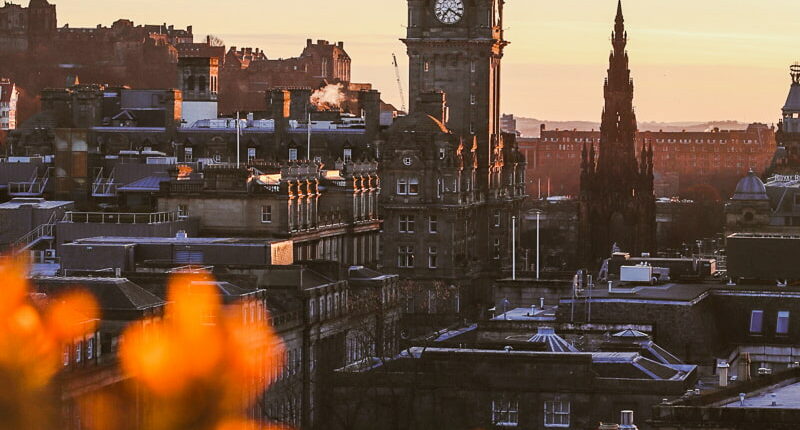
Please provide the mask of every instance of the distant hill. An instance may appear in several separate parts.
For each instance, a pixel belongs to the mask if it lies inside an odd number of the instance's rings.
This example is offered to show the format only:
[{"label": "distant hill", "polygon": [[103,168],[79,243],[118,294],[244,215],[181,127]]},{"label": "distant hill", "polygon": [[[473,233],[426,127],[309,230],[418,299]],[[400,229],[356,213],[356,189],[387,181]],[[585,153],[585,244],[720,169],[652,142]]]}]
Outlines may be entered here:
[{"label": "distant hill", "polygon": [[[699,132],[711,130],[716,127],[723,130],[745,130],[749,124],[736,121],[711,121],[709,122],[639,122],[638,126],[640,131],[662,131],[675,132],[686,131]],[[548,130],[571,130],[575,129],[584,131],[595,130],[599,130],[600,122],[580,121],[551,121],[519,117],[517,120],[517,129],[522,133],[524,137],[539,137],[541,124],[544,124]]]}]

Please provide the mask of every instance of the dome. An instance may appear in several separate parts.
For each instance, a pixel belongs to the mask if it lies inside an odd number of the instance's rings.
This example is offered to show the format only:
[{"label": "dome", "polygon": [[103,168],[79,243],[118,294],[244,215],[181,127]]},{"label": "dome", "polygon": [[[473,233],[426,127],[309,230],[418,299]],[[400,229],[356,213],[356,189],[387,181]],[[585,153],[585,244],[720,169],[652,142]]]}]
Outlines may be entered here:
[{"label": "dome", "polygon": [[389,129],[389,133],[410,132],[435,133],[449,133],[449,131],[443,123],[432,116],[420,111],[415,111],[415,112],[403,117],[398,118]]},{"label": "dome", "polygon": [[751,169],[747,176],[739,181],[732,199],[735,200],[769,200],[764,183],[762,181]]}]

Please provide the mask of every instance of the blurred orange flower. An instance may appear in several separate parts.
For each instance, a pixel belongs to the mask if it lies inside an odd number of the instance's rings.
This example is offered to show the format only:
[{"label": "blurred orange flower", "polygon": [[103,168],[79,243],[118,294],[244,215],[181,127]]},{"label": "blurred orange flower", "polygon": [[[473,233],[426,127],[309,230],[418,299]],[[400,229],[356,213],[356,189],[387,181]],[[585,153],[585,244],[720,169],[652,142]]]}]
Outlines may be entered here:
[{"label": "blurred orange flower", "polygon": [[242,317],[242,305],[224,306],[210,276],[206,274],[177,274],[170,280],[168,295],[168,307],[164,319],[153,324],[133,326],[125,332],[121,350],[121,362],[124,370],[140,382],[155,406],[145,419],[145,428],[156,430],[169,430],[186,428],[215,430],[267,428],[262,425],[242,420],[247,410],[267,388],[268,380],[265,375],[282,366],[283,343],[263,317],[253,322]]},{"label": "blurred orange flower", "polygon": [[97,306],[92,296],[83,292],[72,292],[59,297],[42,298],[31,295],[27,278],[27,264],[22,260],[5,259],[0,264],[0,284],[3,290],[0,296],[0,387],[0,429],[17,429],[46,428],[50,417],[46,412],[53,399],[49,394],[48,385],[60,366],[60,359],[64,346],[80,335],[94,331],[94,322],[97,317]]}]

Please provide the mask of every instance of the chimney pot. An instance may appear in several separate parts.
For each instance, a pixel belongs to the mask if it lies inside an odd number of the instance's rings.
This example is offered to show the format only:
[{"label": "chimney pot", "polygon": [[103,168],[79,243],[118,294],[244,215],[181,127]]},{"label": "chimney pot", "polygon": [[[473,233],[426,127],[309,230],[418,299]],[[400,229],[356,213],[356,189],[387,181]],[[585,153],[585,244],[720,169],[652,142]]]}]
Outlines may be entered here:
[{"label": "chimney pot", "polygon": [[624,410],[620,412],[620,430],[638,430],[638,427],[634,423],[634,412],[630,410]]},{"label": "chimney pot", "polygon": [[307,41],[307,46],[310,47],[313,43],[312,39],[308,38]]}]

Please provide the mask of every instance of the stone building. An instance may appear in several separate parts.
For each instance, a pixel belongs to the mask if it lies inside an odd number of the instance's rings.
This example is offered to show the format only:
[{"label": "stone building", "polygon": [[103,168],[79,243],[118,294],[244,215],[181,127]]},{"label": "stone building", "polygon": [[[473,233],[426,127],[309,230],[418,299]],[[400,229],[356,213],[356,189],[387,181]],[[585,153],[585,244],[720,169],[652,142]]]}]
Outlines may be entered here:
[{"label": "stone building", "polygon": [[12,130],[17,128],[17,107],[19,96],[19,90],[14,83],[7,79],[0,79],[0,130],[5,131]]},{"label": "stone building", "polygon": [[797,393],[800,388],[800,372],[796,367],[783,372],[763,376],[755,380],[728,384],[725,380],[718,389],[699,395],[685,397],[654,406],[651,420],[647,424],[654,430],[695,430],[711,428],[721,430],[767,429],[774,430],[788,430],[796,428],[800,415]]},{"label": "stone building", "polygon": [[[702,190],[712,189],[711,198],[723,198],[731,193],[740,177],[751,168],[757,172],[763,172],[769,165],[775,154],[776,148],[775,130],[765,124],[753,123],[744,130],[712,130],[703,132],[649,131],[636,131],[636,149],[638,154],[643,146],[653,145],[653,158],[655,180],[654,189],[657,197],[688,197]],[[577,196],[580,188],[581,150],[584,145],[598,146],[601,136],[599,131],[543,129],[539,138],[517,138],[527,161],[528,195],[555,196]]]},{"label": "stone building", "polygon": [[737,233],[772,233],[795,234],[800,233],[800,177],[793,175],[774,175],[765,183],[751,170],[745,177],[741,179],[734,193],[725,205],[725,229],[726,235]]},{"label": "stone building", "polygon": [[581,189],[579,201],[579,215],[580,257],[586,266],[594,267],[597,262],[611,253],[612,247],[618,246],[635,254],[656,251],[656,234],[652,144],[644,147],[637,157],[635,145],[636,118],[633,106],[633,83],[631,79],[627,53],[625,49],[627,41],[621,2],[618,5],[615,26],[612,39],[613,49],[604,90],[606,105],[602,115],[601,134],[597,152],[594,145],[583,144],[581,171]]},{"label": "stone building", "polygon": [[517,150],[515,135],[502,133],[500,126],[500,85],[503,50],[509,44],[504,38],[502,25],[504,1],[455,2],[459,7],[450,11],[440,2],[408,0],[408,31],[404,39],[409,57],[411,115],[398,121],[385,135],[386,145],[381,149],[382,169],[386,170],[384,199],[387,241],[393,246],[384,248],[384,267],[403,273],[409,279],[443,284],[447,287],[462,288],[455,308],[463,309],[464,314],[477,315],[483,303],[488,303],[488,286],[478,281],[482,277],[491,277],[510,264],[512,219],[518,214],[524,194],[524,160]]},{"label": "stone building", "polygon": [[574,428],[596,428],[600,422],[613,420],[621,410],[633,410],[642,416],[649,417],[650,407],[665,397],[679,396],[694,385],[697,374],[696,366],[683,364],[678,360],[662,361],[632,343],[621,342],[603,351],[581,352],[549,327],[540,326],[531,333],[519,327],[507,331],[513,334],[492,341],[485,339],[494,334],[495,324],[507,327],[507,320],[494,320],[454,333],[446,333],[430,344],[406,349],[393,360],[379,362],[368,368],[349,366],[336,371],[331,399],[333,403],[328,420],[332,428],[368,429],[391,429],[440,428],[445,429],[513,427],[523,429]]},{"label": "stone building", "polygon": [[778,174],[785,175],[791,175],[800,173],[800,64],[794,64],[790,68],[791,83],[787,99],[782,109],[782,117],[778,125],[777,139],[779,146],[766,175]]},{"label": "stone building", "polygon": [[178,73],[177,84],[183,95],[182,114],[181,122],[185,126],[190,127],[197,121],[205,119],[216,119],[218,115],[219,69],[219,60],[214,57],[191,57],[180,59],[178,63]]},{"label": "stone building", "polygon": [[293,240],[296,260],[329,260],[348,265],[377,265],[381,224],[378,207],[380,184],[376,162],[349,162],[341,165],[341,170],[323,170],[320,164],[307,162],[278,165],[253,165],[247,168],[205,166],[202,177],[198,174],[180,178],[175,170],[171,180],[162,183],[157,198],[157,209],[162,212],[179,212],[181,216],[199,218],[200,234],[206,236],[237,236],[282,238]]}]

